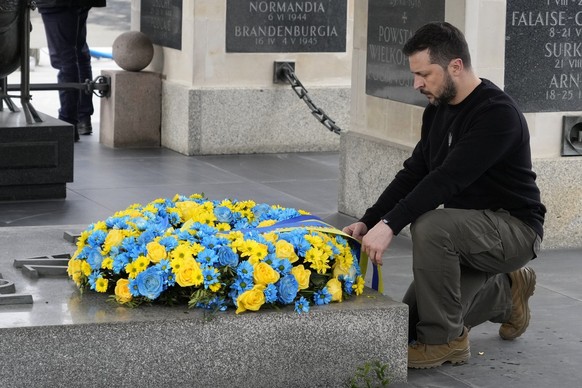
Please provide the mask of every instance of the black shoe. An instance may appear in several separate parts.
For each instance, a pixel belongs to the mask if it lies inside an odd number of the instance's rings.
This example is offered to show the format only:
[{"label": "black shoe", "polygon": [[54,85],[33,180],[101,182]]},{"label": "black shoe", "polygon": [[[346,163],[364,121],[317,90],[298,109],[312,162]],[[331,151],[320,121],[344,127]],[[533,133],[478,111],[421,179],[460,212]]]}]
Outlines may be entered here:
[{"label": "black shoe", "polygon": [[80,140],[79,132],[78,131],[77,127],[75,127],[74,130],[74,142],[79,142]]},{"label": "black shoe", "polygon": [[81,135],[91,135],[92,133],[92,126],[90,120],[80,120],[78,124],[77,125],[78,133]]}]

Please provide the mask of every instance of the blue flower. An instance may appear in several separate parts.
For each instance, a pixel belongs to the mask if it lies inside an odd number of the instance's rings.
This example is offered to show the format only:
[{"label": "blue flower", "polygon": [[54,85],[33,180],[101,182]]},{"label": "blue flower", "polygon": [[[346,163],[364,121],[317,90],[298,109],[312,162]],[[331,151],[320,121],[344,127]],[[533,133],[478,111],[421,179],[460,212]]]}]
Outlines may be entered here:
[{"label": "blue flower", "polygon": [[298,314],[310,312],[309,311],[310,306],[308,301],[305,297],[301,297],[298,301],[296,301],[294,310],[298,313],[300,313]]},{"label": "blue flower", "polygon": [[[253,283],[252,279],[237,278],[232,284],[231,288],[239,293],[244,292],[253,288]],[[235,299],[237,298],[232,298]]]},{"label": "blue flower", "polygon": [[268,284],[264,291],[265,299],[266,299],[266,303],[273,303],[277,301],[278,293],[276,286],[274,284],[270,283],[271,284]]},{"label": "blue flower", "polygon": [[214,266],[214,264],[218,262],[218,255],[211,249],[206,248],[201,252],[200,252],[195,260],[204,266]]},{"label": "blue flower", "polygon": [[113,263],[113,269],[114,273],[118,274],[123,270],[124,270],[126,266],[129,262],[129,258],[128,254],[124,252],[124,253],[119,254],[114,258]]},{"label": "blue flower", "polygon": [[293,301],[297,295],[298,289],[298,283],[294,275],[288,275],[283,277],[277,282],[278,286],[278,292],[280,301],[285,304],[289,304],[293,302]]},{"label": "blue flower", "polygon": [[237,276],[241,278],[242,279],[248,280],[252,280],[253,279],[254,267],[247,261],[243,261],[238,265],[237,270]]},{"label": "blue flower", "polygon": [[232,214],[231,210],[227,207],[223,206],[219,206],[214,209],[214,213],[217,218],[218,221],[224,223],[230,223],[232,220]]},{"label": "blue flower", "polygon": [[101,264],[104,258],[101,254],[100,250],[95,248],[91,248],[87,253],[87,262],[90,266],[92,270],[99,270],[101,266]]},{"label": "blue flower", "polygon": [[265,218],[271,208],[271,206],[267,204],[263,203],[255,205],[252,209],[253,214],[254,213],[255,217],[261,221],[265,220],[267,218]]},{"label": "blue flower", "polygon": [[107,235],[107,233],[101,230],[96,230],[88,237],[87,242],[88,245],[94,248],[97,248],[101,246],[104,242]]},{"label": "blue flower", "polygon": [[218,256],[218,261],[221,266],[229,266],[233,268],[236,268],[239,262],[238,255],[230,247],[226,246],[222,246],[218,248],[217,254]]},{"label": "blue flower", "polygon": [[91,289],[95,290],[96,284],[97,279],[103,276],[102,275],[99,271],[92,271],[90,275],[88,277],[88,281]]},{"label": "blue flower", "polygon": [[211,267],[207,267],[202,271],[203,275],[204,283],[204,289],[208,289],[209,286],[213,284],[218,283],[218,277],[219,273],[218,272],[215,268]]},{"label": "blue flower", "polygon": [[328,304],[331,302],[332,296],[329,292],[326,286],[324,288],[314,294],[313,298],[316,305],[321,305]]},{"label": "blue flower", "polygon": [[164,237],[159,240],[159,243],[165,247],[167,251],[168,251],[172,250],[178,246],[178,242],[177,239],[173,236],[166,236],[168,237]]},{"label": "blue flower", "polygon": [[273,262],[272,266],[279,274],[283,276],[288,275],[291,271],[293,267],[292,263],[287,259],[280,259],[276,258]]},{"label": "blue flower", "polygon": [[157,266],[153,266],[146,269],[138,274],[135,278],[139,294],[151,300],[156,300],[164,289],[164,279],[163,272]]}]

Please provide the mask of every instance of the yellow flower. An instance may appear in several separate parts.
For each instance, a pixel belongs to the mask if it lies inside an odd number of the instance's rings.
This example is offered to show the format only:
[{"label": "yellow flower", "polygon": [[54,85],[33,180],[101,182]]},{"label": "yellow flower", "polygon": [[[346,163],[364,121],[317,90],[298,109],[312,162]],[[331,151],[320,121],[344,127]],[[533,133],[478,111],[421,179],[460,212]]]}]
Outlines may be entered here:
[{"label": "yellow flower", "polygon": [[142,256],[138,256],[138,257],[133,263],[137,274],[143,271],[147,268],[150,263],[150,259],[145,256],[141,255]]},{"label": "yellow flower", "polygon": [[266,301],[264,293],[265,286],[256,284],[251,290],[248,290],[239,295],[237,299],[237,306],[236,315],[247,310],[258,311],[265,302]]},{"label": "yellow flower", "polygon": [[98,277],[95,284],[95,288],[97,292],[106,292],[108,287],[108,280],[101,277]]},{"label": "yellow flower", "polygon": [[284,240],[278,240],[275,245],[276,251],[276,257],[283,259],[288,259],[292,263],[296,262],[298,259],[297,255],[292,244]]},{"label": "yellow flower", "polygon": [[101,266],[102,269],[107,269],[112,270],[113,268],[113,260],[111,257],[107,257],[102,261]]},{"label": "yellow flower", "polygon": [[325,254],[321,256],[317,256],[312,260],[311,264],[311,268],[312,268],[317,271],[318,274],[325,274],[330,267],[329,263],[328,258]]},{"label": "yellow flower", "polygon": [[147,256],[150,261],[155,263],[159,263],[161,260],[166,258],[167,256],[166,248],[158,242],[157,241],[153,241],[149,243],[148,243],[146,247],[147,249]]},{"label": "yellow flower", "polygon": [[305,235],[305,241],[306,239],[309,243],[315,247],[321,247],[324,243],[322,237],[318,236],[320,235]]},{"label": "yellow flower", "polygon": [[216,292],[219,291],[222,286],[221,283],[214,283],[209,286],[209,288],[212,292]]},{"label": "yellow flower", "polygon": [[94,224],[94,230],[108,231],[107,230],[107,226],[105,222],[103,221],[99,221]]},{"label": "yellow flower", "polygon": [[273,244],[276,244],[278,237],[276,233],[272,232],[268,232],[268,233],[263,234],[264,239],[269,242]]},{"label": "yellow flower", "polygon": [[122,304],[125,303],[129,302],[133,299],[129,286],[129,280],[127,279],[121,278],[123,279],[119,279],[116,283],[115,290],[115,298],[117,302]]},{"label": "yellow flower", "polygon": [[299,285],[299,289],[307,289],[309,286],[309,284],[311,272],[309,269],[305,269],[303,265],[299,265],[297,266],[292,268],[291,272],[295,277]]},{"label": "yellow flower", "polygon": [[352,286],[353,289],[356,295],[360,295],[362,294],[364,290],[365,282],[364,278],[362,276],[358,276],[355,283]]},{"label": "yellow flower", "polygon": [[256,226],[259,227],[267,227],[275,224],[276,222],[276,220],[263,220]]},{"label": "yellow flower", "polygon": [[88,277],[91,274],[92,270],[92,269],[89,263],[85,261],[82,261],[81,265],[81,269],[83,274]]},{"label": "yellow flower", "polygon": [[312,247],[306,252],[305,257],[305,261],[311,263],[315,262],[315,261],[323,255],[323,251],[322,250],[315,247]]},{"label": "yellow flower", "polygon": [[82,260],[70,259],[68,263],[67,273],[76,284],[79,287],[84,277],[84,275],[82,271]]},{"label": "yellow flower", "polygon": [[219,223],[215,225],[215,227],[217,230],[222,232],[229,231],[231,230],[231,226],[227,223]]},{"label": "yellow flower", "polygon": [[182,261],[178,268],[173,268],[176,275],[176,281],[181,287],[196,286],[200,286],[203,282],[203,276],[202,271],[198,263],[192,258],[187,258]]},{"label": "yellow flower", "polygon": [[188,243],[181,243],[170,253],[170,257],[173,259],[180,259],[191,258],[195,255],[195,251],[193,250],[191,245]]},{"label": "yellow flower", "polygon": [[82,232],[76,243],[78,250],[79,251],[84,247],[85,247],[87,239],[91,234],[92,233],[87,230],[86,230]]},{"label": "yellow flower", "polygon": [[197,212],[200,205],[195,202],[191,201],[185,201],[181,202],[176,202],[176,207],[179,211],[179,212],[182,216],[182,221],[187,221],[194,218],[194,217]]},{"label": "yellow flower", "polygon": [[129,278],[133,279],[137,276],[138,272],[136,267],[133,262],[129,263],[125,266],[125,272],[128,274]]},{"label": "yellow flower", "polygon": [[326,286],[329,292],[332,296],[332,302],[334,301],[341,302],[342,300],[343,293],[342,292],[342,286],[340,281],[336,278],[332,278],[327,282]]},{"label": "yellow flower", "polygon": [[259,262],[254,268],[253,275],[255,284],[259,284],[266,285],[270,283],[274,283],[278,281],[281,275],[268,264],[264,262]]},{"label": "yellow flower", "polygon": [[125,237],[125,234],[123,230],[115,229],[113,229],[108,232],[103,245],[103,252],[104,254],[108,254],[113,246],[117,246],[121,244],[121,243]]}]

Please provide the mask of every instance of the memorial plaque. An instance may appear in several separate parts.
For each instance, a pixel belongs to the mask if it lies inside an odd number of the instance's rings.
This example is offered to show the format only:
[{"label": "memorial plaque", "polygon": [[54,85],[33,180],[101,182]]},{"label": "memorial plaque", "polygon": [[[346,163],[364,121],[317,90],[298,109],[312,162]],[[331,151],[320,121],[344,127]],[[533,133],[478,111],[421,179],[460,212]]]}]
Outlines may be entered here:
[{"label": "memorial plaque", "polygon": [[410,0],[406,1],[388,0],[369,0],[368,9],[367,58],[366,73],[366,93],[373,96],[423,106],[427,106],[427,99],[413,88],[413,77],[410,72],[408,59],[402,52],[402,47],[418,28],[431,21],[444,21],[445,0]]},{"label": "memorial plaque", "polygon": [[524,112],[544,112],[577,111],[582,110],[582,0],[507,0],[505,62],[505,91],[513,97]]},{"label": "memorial plaque", "polygon": [[281,0],[258,1],[254,0],[227,0],[226,25],[226,52],[335,52],[346,52],[347,0],[324,0],[320,1],[298,0],[293,1]]},{"label": "memorial plaque", "polygon": [[158,45],[181,50],[182,20],[182,0],[141,0],[140,31],[147,35],[153,43]]}]

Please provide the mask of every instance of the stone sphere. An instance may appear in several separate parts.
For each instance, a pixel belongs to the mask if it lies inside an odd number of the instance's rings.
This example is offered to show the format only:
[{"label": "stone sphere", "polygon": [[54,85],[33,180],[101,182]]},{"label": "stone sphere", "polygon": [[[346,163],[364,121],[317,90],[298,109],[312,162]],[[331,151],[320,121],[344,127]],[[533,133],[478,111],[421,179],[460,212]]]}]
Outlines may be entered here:
[{"label": "stone sphere", "polygon": [[121,34],[114,40],[112,48],[112,55],[114,60],[119,67],[128,71],[137,72],[142,70],[149,65],[153,57],[154,51],[153,45],[150,39],[144,33],[137,31],[129,31]]}]

